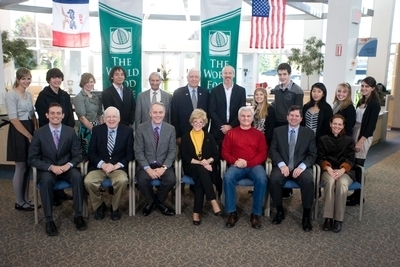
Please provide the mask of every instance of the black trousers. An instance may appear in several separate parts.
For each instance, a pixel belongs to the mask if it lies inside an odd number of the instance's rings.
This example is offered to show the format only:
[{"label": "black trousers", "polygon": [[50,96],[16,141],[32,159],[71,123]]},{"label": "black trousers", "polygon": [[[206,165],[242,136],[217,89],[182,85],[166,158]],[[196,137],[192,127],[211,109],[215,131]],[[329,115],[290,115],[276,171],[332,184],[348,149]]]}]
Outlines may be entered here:
[{"label": "black trousers", "polygon": [[204,166],[197,164],[191,164],[183,166],[185,174],[192,177],[194,181],[194,204],[193,213],[201,213],[203,208],[204,194],[206,195],[206,200],[209,201],[216,199],[216,196],[214,191],[213,184],[215,184],[217,178],[217,170],[213,165],[213,171],[211,172],[204,168]]}]

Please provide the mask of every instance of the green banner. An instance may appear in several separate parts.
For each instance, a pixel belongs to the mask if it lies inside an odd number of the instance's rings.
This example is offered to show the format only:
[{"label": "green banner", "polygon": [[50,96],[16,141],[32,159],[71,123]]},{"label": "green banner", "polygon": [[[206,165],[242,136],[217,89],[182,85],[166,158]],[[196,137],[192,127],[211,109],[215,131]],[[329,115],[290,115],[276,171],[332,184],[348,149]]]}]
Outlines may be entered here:
[{"label": "green banner", "polygon": [[108,76],[111,69],[115,66],[120,66],[124,68],[127,74],[125,85],[133,90],[135,97],[140,93],[142,88],[141,83],[142,69],[141,65],[142,59],[142,1],[122,0],[99,0],[99,14],[102,49],[102,68],[103,90],[111,85]]},{"label": "green banner", "polygon": [[242,0],[221,0],[217,1],[213,0],[202,0],[201,5],[201,86],[205,88],[210,89],[216,86],[222,82],[222,77],[221,72],[223,67],[230,64],[236,71],[238,48],[238,44],[241,10]]}]

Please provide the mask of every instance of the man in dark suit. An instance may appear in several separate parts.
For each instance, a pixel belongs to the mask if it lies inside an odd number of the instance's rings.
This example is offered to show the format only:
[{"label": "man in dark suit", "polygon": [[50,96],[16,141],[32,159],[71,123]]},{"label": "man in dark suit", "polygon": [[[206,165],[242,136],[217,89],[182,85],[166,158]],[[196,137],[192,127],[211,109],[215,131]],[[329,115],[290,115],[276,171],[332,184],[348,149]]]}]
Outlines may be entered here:
[{"label": "man in dark suit", "polygon": [[121,115],[121,123],[130,127],[133,125],[135,117],[135,105],[136,107],[133,91],[129,88],[123,85],[126,77],[126,73],[124,69],[120,66],[114,66],[111,70],[109,74],[109,81],[113,84],[102,92],[102,102],[105,111],[108,107],[112,106],[116,108],[120,111]]},{"label": "man in dark suit", "polygon": [[112,198],[111,213],[111,218],[115,221],[121,219],[121,214],[118,210],[120,201],[126,190],[128,182],[128,163],[134,159],[133,145],[134,141],[133,136],[133,129],[119,123],[120,121],[120,111],[114,107],[108,107],[104,112],[104,117],[105,123],[94,127],[92,131],[92,135],[88,151],[89,160],[88,173],[85,178],[84,182],[86,189],[89,193],[93,209],[95,212],[95,219],[100,220],[104,218],[106,206],[100,193],[99,188],[102,183],[108,176],[112,183],[114,194]]},{"label": "man in dark suit", "polygon": [[246,93],[244,88],[234,83],[235,71],[232,66],[227,65],[222,70],[223,83],[213,88],[210,94],[209,111],[208,113],[211,119],[211,125],[210,132],[214,137],[221,150],[222,141],[226,133],[233,128],[239,126],[238,111],[241,107],[246,105]]},{"label": "man in dark suit", "polygon": [[[62,124],[67,125],[71,127],[75,127],[75,122],[73,112],[70,96],[67,92],[61,89],[60,87],[64,79],[64,75],[60,69],[56,68],[52,68],[46,72],[46,80],[49,85],[43,88],[43,89],[39,94],[36,101],[35,106],[38,116],[39,128],[49,123],[49,121],[46,115],[48,108],[51,103],[59,103],[63,109],[64,117],[62,120]],[[57,206],[61,205],[62,200],[72,200],[72,196],[67,194],[62,190],[55,190],[54,195],[53,205]]]},{"label": "man in dark suit", "polygon": [[303,213],[302,226],[304,231],[311,231],[312,227],[310,219],[310,213],[314,198],[314,182],[313,178],[312,167],[317,157],[317,150],[313,131],[300,125],[302,118],[302,110],[300,106],[291,106],[287,114],[288,126],[282,126],[275,128],[270,150],[270,155],[274,167],[271,174],[269,184],[269,188],[272,200],[277,209],[277,213],[272,222],[274,224],[280,224],[285,217],[282,202],[282,188],[288,179],[292,179],[300,186],[303,206]]},{"label": "man in dark suit", "polygon": [[165,112],[164,121],[168,123],[170,122],[170,110],[172,95],[160,89],[160,85],[162,80],[160,73],[156,72],[152,72],[149,77],[150,89],[140,93],[137,98],[137,101],[135,117],[135,130],[141,123],[152,120],[149,114],[151,104],[155,102],[162,102],[165,108]]},{"label": "man in dark suit", "polygon": [[[175,174],[173,169],[176,152],[176,145],[175,130],[173,126],[163,121],[165,114],[165,108],[163,104],[159,102],[155,102],[150,107],[150,114],[151,120],[143,123],[139,125],[136,131],[136,136],[134,146],[135,156],[138,163],[138,167],[136,173],[138,188],[144,194],[148,204],[142,209],[142,214],[147,217],[152,211],[155,205],[164,215],[171,216],[176,213],[172,208],[165,205],[164,203],[168,194],[173,188],[176,182]],[[161,185],[155,194],[150,182],[155,179],[160,179]]]},{"label": "man in dark suit", "polygon": [[[204,110],[207,114],[208,112],[209,91],[206,89],[198,86],[200,79],[200,73],[198,69],[194,68],[189,70],[187,77],[188,84],[174,91],[171,104],[171,124],[175,127],[177,142],[177,144],[180,144],[181,137],[192,129],[192,127],[189,122],[190,116],[194,109],[198,108]],[[207,126],[203,127],[207,130]]]},{"label": "man in dark suit", "polygon": [[53,197],[53,188],[57,180],[65,180],[71,183],[73,192],[73,200],[75,213],[74,222],[79,231],[88,229],[82,215],[84,187],[82,181],[83,179],[76,167],[83,159],[80,142],[73,128],[61,123],[64,115],[61,105],[57,103],[50,104],[46,115],[50,122],[36,131],[29,149],[28,164],[38,169],[38,178],[43,209],[46,220],[46,232],[50,237],[58,234],[52,215]]}]

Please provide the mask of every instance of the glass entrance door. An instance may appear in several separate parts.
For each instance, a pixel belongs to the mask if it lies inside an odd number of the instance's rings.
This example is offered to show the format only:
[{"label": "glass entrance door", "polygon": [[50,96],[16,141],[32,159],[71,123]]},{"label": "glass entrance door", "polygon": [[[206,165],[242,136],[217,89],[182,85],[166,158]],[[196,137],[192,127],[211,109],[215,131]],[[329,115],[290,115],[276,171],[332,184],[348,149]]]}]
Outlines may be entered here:
[{"label": "glass entrance door", "polygon": [[178,88],[187,84],[187,80],[186,78],[188,70],[195,67],[198,68],[199,64],[198,57],[199,59],[199,53],[181,52],[145,52],[144,56],[143,65],[143,91],[149,88],[148,76],[153,72],[159,72],[163,78],[162,70],[165,70],[167,75],[168,81],[167,83],[162,83],[161,88],[167,91],[172,94],[174,90]]}]

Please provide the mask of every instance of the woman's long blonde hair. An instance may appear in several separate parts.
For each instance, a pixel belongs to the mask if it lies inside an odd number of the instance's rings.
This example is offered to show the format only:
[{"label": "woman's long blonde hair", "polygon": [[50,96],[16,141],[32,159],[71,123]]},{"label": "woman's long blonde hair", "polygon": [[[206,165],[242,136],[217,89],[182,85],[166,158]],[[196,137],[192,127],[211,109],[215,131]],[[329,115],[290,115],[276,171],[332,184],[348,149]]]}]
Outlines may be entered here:
[{"label": "woman's long blonde hair", "polygon": [[260,88],[256,88],[253,95],[253,101],[255,106],[257,107],[258,105],[255,99],[255,96],[257,92],[262,92],[264,96],[264,100],[262,104],[260,109],[259,109],[257,113],[259,118],[266,118],[268,115],[268,109],[269,105],[268,100],[268,95],[266,89],[264,88],[258,87]]},{"label": "woman's long blonde hair", "polygon": [[351,105],[353,105],[352,99],[351,94],[352,96],[352,92],[350,84],[346,82],[345,82],[338,84],[338,85],[336,89],[333,104],[339,104],[340,101],[338,100],[337,95],[337,91],[340,87],[343,88],[347,89],[348,93],[348,94],[345,100],[342,101],[340,108],[340,110],[342,110]]}]

